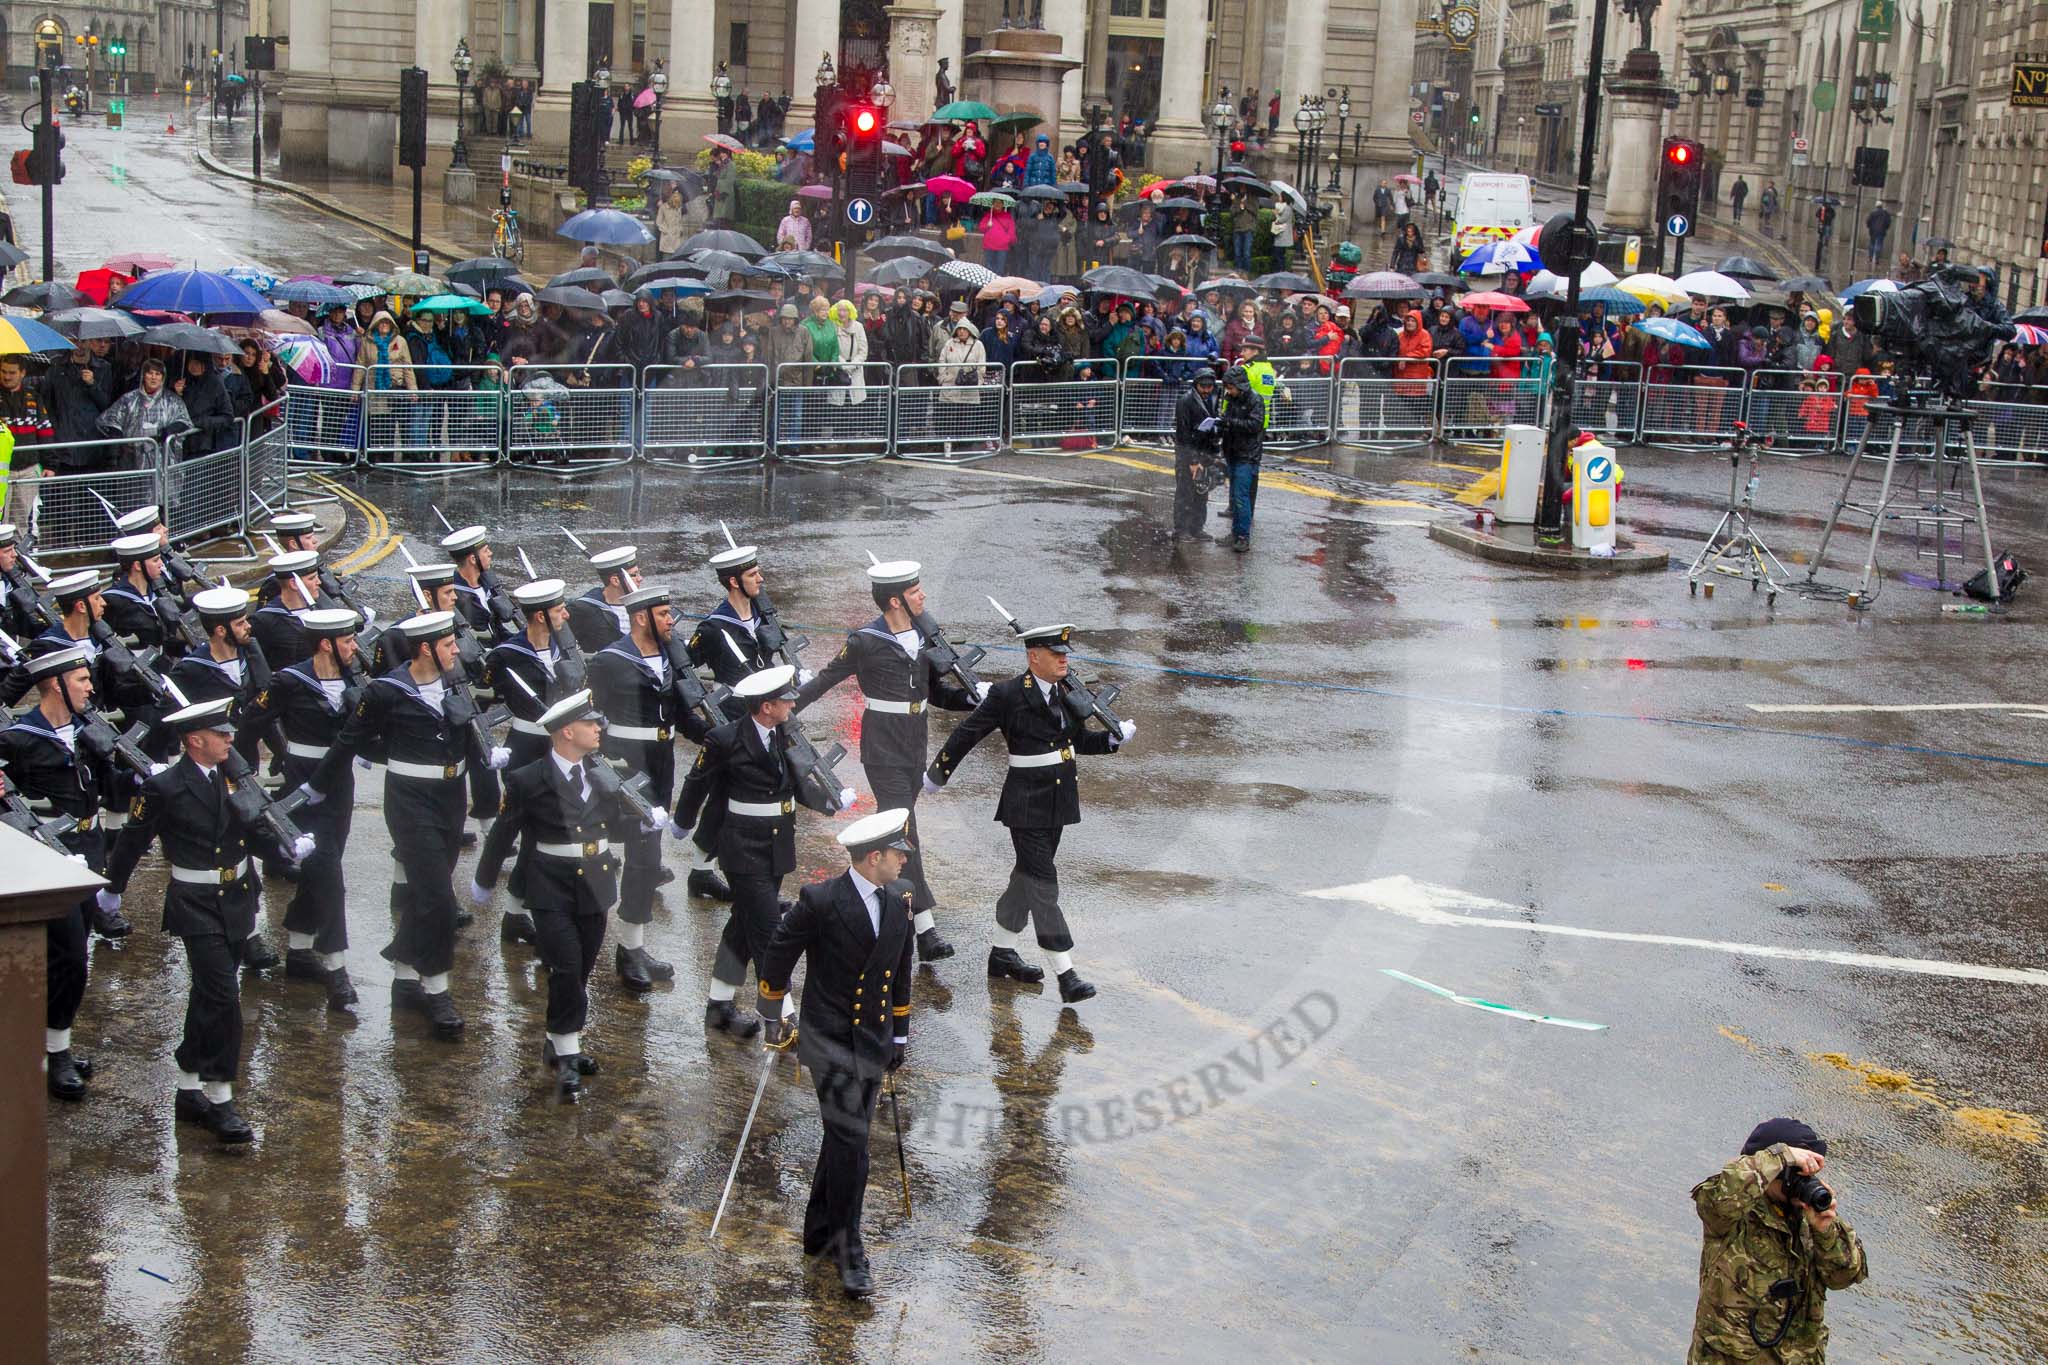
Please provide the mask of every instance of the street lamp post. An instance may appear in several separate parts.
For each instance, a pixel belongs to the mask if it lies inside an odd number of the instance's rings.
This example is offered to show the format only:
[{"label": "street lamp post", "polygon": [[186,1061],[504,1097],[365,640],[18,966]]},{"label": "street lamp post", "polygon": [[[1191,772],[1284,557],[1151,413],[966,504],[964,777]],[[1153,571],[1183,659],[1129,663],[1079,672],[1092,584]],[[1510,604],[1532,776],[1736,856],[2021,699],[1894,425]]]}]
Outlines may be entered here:
[{"label": "street lamp post", "polygon": [[654,118],[653,144],[651,151],[651,163],[658,168],[662,165],[661,152],[661,131],[664,100],[669,81],[663,62],[657,58],[656,66],[649,79],[650,87],[654,94],[653,112]]},{"label": "street lamp post", "polygon": [[1323,96],[1302,95],[1293,121],[1297,132],[1297,184],[1302,191],[1306,202],[1306,230],[1313,235],[1320,218],[1319,200],[1320,184],[1319,161],[1322,129],[1326,117]]},{"label": "street lamp post", "polygon": [[467,84],[473,65],[473,59],[465,37],[459,37],[451,62],[458,85],[458,117],[451,157],[451,168],[464,169],[468,167],[465,128],[468,114],[466,99]]},{"label": "street lamp post", "polygon": [[[1853,76],[1849,108],[1859,126],[1858,147],[1851,177],[1855,190],[1854,217],[1850,226],[1850,262],[1852,273],[1859,227],[1862,221],[1861,204],[1869,129],[1875,123],[1891,124],[1894,120],[1887,112],[1891,91],[1891,75],[1883,71]],[[1881,180],[1877,188],[1882,189]]]},{"label": "street lamp post", "polygon": [[1345,131],[1351,108],[1347,86],[1341,92],[1334,88],[1326,91],[1326,99],[1333,103],[1338,115],[1339,123],[1332,156],[1330,176],[1326,189],[1335,197],[1341,189],[1340,173]]},{"label": "street lamp post", "polygon": [[1227,86],[1221,88],[1217,99],[1209,111],[1209,119],[1216,136],[1216,152],[1215,173],[1220,179],[1226,159],[1228,139],[1234,111],[1230,101],[1230,91]]},{"label": "street lamp post", "polygon": [[1526,115],[1517,115],[1516,122],[1517,135],[1516,140],[1516,150],[1517,170],[1526,172],[1527,151],[1526,136],[1526,129],[1527,119]]},{"label": "street lamp post", "polygon": [[710,91],[715,103],[717,132],[728,135],[732,128],[734,112],[733,97],[733,83],[728,73],[727,63],[721,59],[710,84]]},{"label": "street lamp post", "polygon": [[[606,149],[609,143],[608,129],[598,129],[596,162],[590,196],[590,207],[600,207],[609,204],[609,175]],[[598,59],[590,77],[600,101],[610,90],[611,77],[608,57]]]}]

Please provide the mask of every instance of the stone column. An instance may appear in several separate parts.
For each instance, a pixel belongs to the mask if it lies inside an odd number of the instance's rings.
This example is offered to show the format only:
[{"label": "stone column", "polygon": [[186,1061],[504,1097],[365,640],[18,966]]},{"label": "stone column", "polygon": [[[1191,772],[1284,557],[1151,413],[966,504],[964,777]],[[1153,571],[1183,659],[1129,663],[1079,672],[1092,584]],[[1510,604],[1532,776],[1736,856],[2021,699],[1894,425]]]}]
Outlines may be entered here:
[{"label": "stone column", "polygon": [[[936,70],[935,59],[941,57],[948,58],[950,77],[957,86],[963,69],[964,45],[964,18],[965,0],[912,0],[917,4],[931,4],[939,11],[931,70]],[[929,81],[922,97],[929,104],[933,94]],[[902,85],[895,77],[892,66],[891,79],[899,93],[899,105]]]},{"label": "stone column", "polygon": [[[1067,49],[1080,49],[1088,29],[1086,0],[1044,0],[1043,22],[1046,33],[1060,35]],[[1059,106],[1062,120],[1075,124],[1086,125],[1082,113],[1082,78],[1061,81]],[[989,46],[1005,45],[991,40]]]},{"label": "stone column", "polygon": [[1209,31],[1208,0],[1167,0],[1161,72],[1160,108],[1150,147],[1150,169],[1167,176],[1184,174],[1197,162],[1208,170],[1215,141],[1206,127],[1203,87]]},{"label": "stone column", "polygon": [[[943,14],[940,8],[914,3],[888,5],[884,11],[889,21],[888,75],[896,97],[890,113],[891,121],[920,122],[934,110],[936,61],[945,51],[943,47]],[[949,69],[959,66],[957,58]]]},{"label": "stone column", "polygon": [[1361,160],[1376,187],[1377,179],[1412,169],[1415,153],[1411,132],[1409,92],[1413,78],[1417,0],[1380,0],[1375,48],[1374,81],[1368,102],[1367,126],[1361,146]]},{"label": "stone column", "polygon": [[1666,90],[1661,79],[1661,67],[1655,52],[1640,49],[1627,54],[1618,74],[1607,82],[1607,103],[1611,109],[1609,137],[1610,151],[1603,226],[1611,231],[1646,235],[1654,231],[1654,199]]},{"label": "stone column", "polygon": [[1083,106],[1095,103],[1108,107],[1108,0],[1088,0],[1083,95]]},{"label": "stone column", "polygon": [[717,21],[715,0],[670,0],[667,48],[662,55],[669,80],[668,94],[662,100],[662,143],[665,163],[685,164],[703,144],[698,141],[701,134],[716,131],[716,107],[709,89],[724,42]]},{"label": "stone column", "polygon": [[[1279,129],[1292,146],[1292,119],[1303,95],[1316,96],[1324,92],[1325,52],[1327,42],[1328,0],[1288,0],[1280,82],[1281,99]],[[1260,100],[1258,114],[1263,121],[1265,100]]]},{"label": "stone column", "polygon": [[815,75],[820,54],[830,53],[836,71],[839,64],[841,0],[796,0],[794,25],[790,41],[791,61],[790,87],[792,102],[787,118],[787,128],[793,132],[812,124],[815,119]]},{"label": "stone column", "polygon": [[541,42],[542,81],[535,93],[533,108],[533,142],[536,146],[565,151],[568,141],[571,86],[588,79],[589,65],[587,8],[557,0],[544,9]]},{"label": "stone column", "polygon": [[[330,0],[289,0],[287,17],[293,42],[281,47],[287,62],[280,104],[284,119],[279,152],[287,173],[300,168],[325,166],[328,149],[328,99],[332,91],[330,24]],[[170,75],[174,77],[184,52],[180,46]],[[174,9],[172,15],[185,13]]]}]

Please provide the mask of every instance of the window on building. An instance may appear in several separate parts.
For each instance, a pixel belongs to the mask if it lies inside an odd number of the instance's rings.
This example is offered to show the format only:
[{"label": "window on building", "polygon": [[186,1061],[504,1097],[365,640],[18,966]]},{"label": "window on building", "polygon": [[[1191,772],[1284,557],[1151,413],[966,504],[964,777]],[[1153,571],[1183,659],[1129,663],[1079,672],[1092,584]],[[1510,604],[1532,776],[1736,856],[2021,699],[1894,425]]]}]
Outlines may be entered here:
[{"label": "window on building", "polygon": [[729,28],[727,63],[731,66],[738,67],[745,66],[748,61],[748,48],[749,26],[747,22],[731,22]]},{"label": "window on building", "polygon": [[1144,18],[1144,0],[1110,0],[1110,17],[1133,18]]},{"label": "window on building", "polygon": [[648,0],[634,0],[630,14],[630,33],[631,65],[636,69],[645,68],[648,24]]},{"label": "window on building", "polygon": [[1149,0],[1150,17],[1154,19],[1163,20],[1167,17],[1166,10],[1166,0]]},{"label": "window on building", "polygon": [[523,42],[522,11],[522,0],[501,0],[501,43],[499,47],[507,64],[518,64],[526,59],[526,49]]}]

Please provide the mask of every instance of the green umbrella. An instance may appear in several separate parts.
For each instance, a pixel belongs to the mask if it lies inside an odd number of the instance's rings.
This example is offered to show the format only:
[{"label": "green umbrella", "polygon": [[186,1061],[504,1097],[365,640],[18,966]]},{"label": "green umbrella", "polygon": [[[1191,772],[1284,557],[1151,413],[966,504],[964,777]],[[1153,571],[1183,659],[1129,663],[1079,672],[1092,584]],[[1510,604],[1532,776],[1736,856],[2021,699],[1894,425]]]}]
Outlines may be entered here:
[{"label": "green umbrella", "polygon": [[985,207],[998,207],[1009,208],[1014,207],[1016,200],[1008,194],[996,191],[985,191],[974,194],[968,201],[970,205]]},{"label": "green umbrella", "polygon": [[968,100],[956,100],[938,108],[931,117],[933,121],[964,121],[968,120],[991,121],[997,117],[996,111],[984,103]]},{"label": "green umbrella", "polygon": [[412,305],[409,311],[419,313],[442,313],[465,312],[475,315],[489,315],[493,310],[480,300],[449,293],[432,296]]},{"label": "green umbrella", "polygon": [[428,277],[411,271],[401,270],[381,280],[379,286],[383,292],[405,298],[429,298],[446,292],[439,283]]},{"label": "green umbrella", "polygon": [[1024,130],[1044,122],[1042,116],[1034,113],[1019,111],[996,116],[988,123],[991,131]]}]

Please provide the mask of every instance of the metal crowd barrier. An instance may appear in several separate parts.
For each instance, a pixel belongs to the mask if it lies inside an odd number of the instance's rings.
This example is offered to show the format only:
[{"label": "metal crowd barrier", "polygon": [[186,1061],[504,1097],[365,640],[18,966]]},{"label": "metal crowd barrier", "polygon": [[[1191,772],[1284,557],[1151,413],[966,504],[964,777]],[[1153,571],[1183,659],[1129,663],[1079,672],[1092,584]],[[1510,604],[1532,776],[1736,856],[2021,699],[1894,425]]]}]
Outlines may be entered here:
[{"label": "metal crowd barrier", "polygon": [[1120,434],[1125,443],[1171,448],[1174,442],[1175,412],[1179,399],[1186,390],[1180,373],[1188,362],[1149,357],[1132,357],[1126,364],[1121,386]]},{"label": "metal crowd barrier", "polygon": [[[1742,371],[1710,367],[1681,366],[1669,369],[1670,379],[1655,379],[1656,375],[1666,372],[1663,367],[1651,372],[1653,379],[1642,385],[1642,414],[1638,437],[1644,444],[1682,448],[1724,444],[1734,436],[1736,423],[1744,420],[1744,395]],[[1700,376],[1730,380],[1727,388],[1719,388],[1695,382]]]},{"label": "metal crowd barrier", "polygon": [[1743,401],[1744,419],[1750,429],[1771,438],[1773,452],[1785,455],[1807,455],[1836,449],[1841,439],[1848,396],[1840,374],[1760,369],[1752,373]]},{"label": "metal crowd barrier", "polygon": [[[368,392],[364,400],[364,458],[379,468],[409,475],[446,475],[487,470],[500,461],[504,452],[505,397],[499,367],[451,367],[451,383],[440,388],[388,389]],[[421,366],[412,370],[418,383]]]},{"label": "metal crowd barrier", "polygon": [[244,421],[242,499],[240,517],[241,535],[249,544],[252,557],[259,552],[247,529],[256,521],[267,516],[265,509],[283,509],[291,499],[290,479],[291,467],[289,434],[282,397],[254,413]]},{"label": "metal crowd barrier", "polygon": [[[1522,357],[1504,361],[1454,356],[1445,358],[1442,385],[1443,400],[1440,433],[1446,439],[1491,442],[1499,439],[1509,424],[1539,424],[1547,398],[1539,377],[1547,371],[1541,357]],[[1502,373],[1495,372],[1503,366],[1513,367]]]},{"label": "metal crowd barrier", "polygon": [[1610,442],[1633,443],[1637,438],[1641,420],[1641,388],[1642,366],[1635,362],[1608,361],[1592,366],[1574,385],[1573,420],[1583,430],[1593,432]]},{"label": "metal crowd barrier", "polygon": [[650,367],[643,372],[641,452],[650,463],[668,467],[703,470],[758,464],[769,454],[770,373],[764,364],[729,364],[719,365]]},{"label": "metal crowd barrier", "polygon": [[1337,361],[1320,357],[1279,357],[1271,360],[1278,380],[1268,403],[1265,441],[1268,448],[1286,449],[1318,444],[1330,438]]},{"label": "metal crowd barrier", "polygon": [[172,438],[163,473],[165,500],[163,506],[167,526],[174,541],[187,542],[206,537],[225,528],[243,526],[246,500],[244,486],[246,443],[240,442],[230,448],[184,459],[177,448],[178,438]]},{"label": "metal crowd barrier", "polygon": [[1989,384],[1964,405],[1979,416],[1972,429],[1981,462],[2021,465],[2039,465],[2048,451],[2048,388]]},{"label": "metal crowd barrier", "polygon": [[357,381],[362,372],[358,367],[336,367],[336,386],[316,386],[293,382],[287,386],[287,417],[293,462],[305,468],[331,472],[357,465],[362,459],[364,398]]},{"label": "metal crowd barrier", "polygon": [[884,458],[890,451],[892,392],[888,365],[878,362],[862,365],[858,376],[844,374],[845,366],[785,363],[777,366],[774,402],[774,448],[779,458],[803,464],[838,465],[870,462]]},{"label": "metal crowd barrier", "polygon": [[16,465],[31,453],[48,469],[61,452],[100,467],[85,472],[45,474],[37,481],[34,519],[36,547],[43,553],[95,552],[111,561],[111,544],[116,528],[99,499],[103,498],[121,514],[152,503],[163,505],[161,462],[156,442],[145,439],[116,438],[83,442],[17,447]]},{"label": "metal crowd barrier", "polygon": [[1118,365],[1114,358],[1075,363],[1066,379],[1046,379],[1035,362],[1016,362],[1010,369],[1010,442],[1013,450],[1072,456],[1090,451],[1113,449],[1118,443],[1120,430]]},{"label": "metal crowd barrier", "polygon": [[1437,360],[1356,358],[1341,363],[1336,383],[1332,439],[1345,445],[1384,450],[1427,444],[1434,438],[1442,370]]},{"label": "metal crowd barrier", "polygon": [[511,371],[504,449],[512,461],[533,464],[549,472],[573,473],[630,463],[638,449],[639,398],[636,372],[631,365],[591,365],[587,366],[520,366]]},{"label": "metal crowd barrier", "polygon": [[899,459],[961,464],[991,456],[1001,449],[1004,434],[1005,390],[1003,370],[995,365],[904,365],[896,368],[894,391],[894,452]]}]

